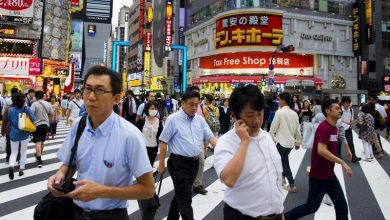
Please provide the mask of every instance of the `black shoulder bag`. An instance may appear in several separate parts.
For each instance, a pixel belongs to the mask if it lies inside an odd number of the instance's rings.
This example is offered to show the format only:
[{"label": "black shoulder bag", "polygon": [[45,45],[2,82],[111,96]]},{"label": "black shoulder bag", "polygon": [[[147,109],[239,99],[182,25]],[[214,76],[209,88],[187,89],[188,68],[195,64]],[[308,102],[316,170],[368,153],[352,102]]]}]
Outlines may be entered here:
[{"label": "black shoulder bag", "polygon": [[[34,220],[68,220],[73,218],[73,202],[71,198],[65,197],[54,197],[51,193],[47,193],[41,200],[37,205],[34,210]],[[76,155],[79,140],[84,130],[86,123],[87,117],[83,116],[79,123],[74,144],[72,148],[69,163],[69,167],[66,173],[65,177],[65,181],[62,187],[70,187],[75,180],[71,178],[68,179],[70,167],[74,159],[75,153]]]},{"label": "black shoulder bag", "polygon": [[162,181],[163,179],[163,175],[160,175],[160,178],[156,177],[159,175],[157,171],[155,171],[155,172],[153,175],[157,184],[156,189],[158,186],[158,193],[153,196],[152,198],[143,200],[138,200],[138,202],[140,209],[141,216],[142,220],[153,220],[158,209],[160,205],[159,196],[161,188]]}]

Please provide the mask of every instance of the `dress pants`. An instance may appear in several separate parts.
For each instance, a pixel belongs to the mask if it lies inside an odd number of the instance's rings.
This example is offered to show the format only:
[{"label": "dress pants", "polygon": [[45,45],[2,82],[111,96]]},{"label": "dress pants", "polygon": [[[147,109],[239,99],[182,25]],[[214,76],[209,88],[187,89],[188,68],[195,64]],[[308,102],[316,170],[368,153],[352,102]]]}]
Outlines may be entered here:
[{"label": "dress pants", "polygon": [[170,208],[167,220],[179,220],[180,215],[183,220],[193,220],[193,210],[191,205],[192,201],[192,185],[195,179],[198,169],[199,164],[199,160],[195,158],[193,159],[187,159],[179,155],[171,154],[168,160],[168,169],[172,179],[174,187],[174,192],[175,194],[171,202]]},{"label": "dress pants", "polygon": [[200,186],[202,185],[203,177],[204,164],[205,160],[204,153],[205,153],[203,150],[199,156],[199,166],[197,174],[193,184],[194,187]]},{"label": "dress pants", "polygon": [[277,147],[278,151],[281,156],[282,165],[283,169],[283,176],[287,178],[290,185],[291,185],[295,184],[294,180],[289,163],[289,153],[291,152],[292,148],[286,148],[281,145],[278,142]]}]

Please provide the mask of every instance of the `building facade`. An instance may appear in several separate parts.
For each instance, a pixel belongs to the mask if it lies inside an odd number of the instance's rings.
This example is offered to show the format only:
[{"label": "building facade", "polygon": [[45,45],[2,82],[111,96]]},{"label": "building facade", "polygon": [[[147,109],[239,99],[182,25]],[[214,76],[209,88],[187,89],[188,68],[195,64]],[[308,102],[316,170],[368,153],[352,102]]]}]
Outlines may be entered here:
[{"label": "building facade", "polygon": [[[309,98],[313,98],[323,89],[337,88],[351,90],[357,90],[357,62],[352,50],[352,20],[349,16],[352,2],[332,1],[261,1],[257,0],[249,1],[218,1],[209,1],[188,1],[187,28],[185,35],[185,42],[188,47],[188,57],[190,66],[188,84],[198,84],[204,93],[212,93],[223,96],[228,96],[237,83],[260,83],[264,92],[270,91],[274,92],[289,89]],[[285,53],[277,51],[271,61],[272,56],[279,45],[291,45],[295,46],[295,51]],[[273,74],[269,68],[270,64],[274,65]],[[269,77],[269,73],[275,76]]]}]

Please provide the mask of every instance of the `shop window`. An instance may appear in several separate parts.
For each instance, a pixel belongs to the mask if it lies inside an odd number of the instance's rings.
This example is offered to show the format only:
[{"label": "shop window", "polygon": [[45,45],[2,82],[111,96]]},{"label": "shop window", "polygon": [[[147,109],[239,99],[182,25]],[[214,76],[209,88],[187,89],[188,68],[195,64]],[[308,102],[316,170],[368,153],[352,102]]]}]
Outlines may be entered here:
[{"label": "shop window", "polygon": [[7,56],[16,56],[25,55],[30,56],[32,57],[36,55],[36,42],[28,40],[24,40],[4,39],[0,39],[0,54],[7,54]]},{"label": "shop window", "polygon": [[323,12],[328,12],[328,0],[319,0],[318,9],[318,11]]}]

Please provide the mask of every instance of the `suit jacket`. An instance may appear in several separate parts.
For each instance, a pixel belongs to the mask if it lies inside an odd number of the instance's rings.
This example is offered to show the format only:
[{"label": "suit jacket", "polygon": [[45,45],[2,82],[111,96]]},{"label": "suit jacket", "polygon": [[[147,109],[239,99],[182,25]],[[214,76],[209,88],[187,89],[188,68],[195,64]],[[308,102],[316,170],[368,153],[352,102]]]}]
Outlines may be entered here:
[{"label": "suit jacket", "polygon": [[[123,103],[122,110],[122,117],[126,118],[126,119],[130,117],[129,112],[129,100],[131,99],[126,98]],[[132,111],[134,117],[136,114],[136,103],[133,97],[132,102],[132,106],[133,110]]]},{"label": "suit jacket", "polygon": [[219,119],[222,126],[229,126],[230,124],[230,115],[231,113],[230,108],[228,108],[226,114],[223,107],[219,107],[219,111],[220,115]]}]

